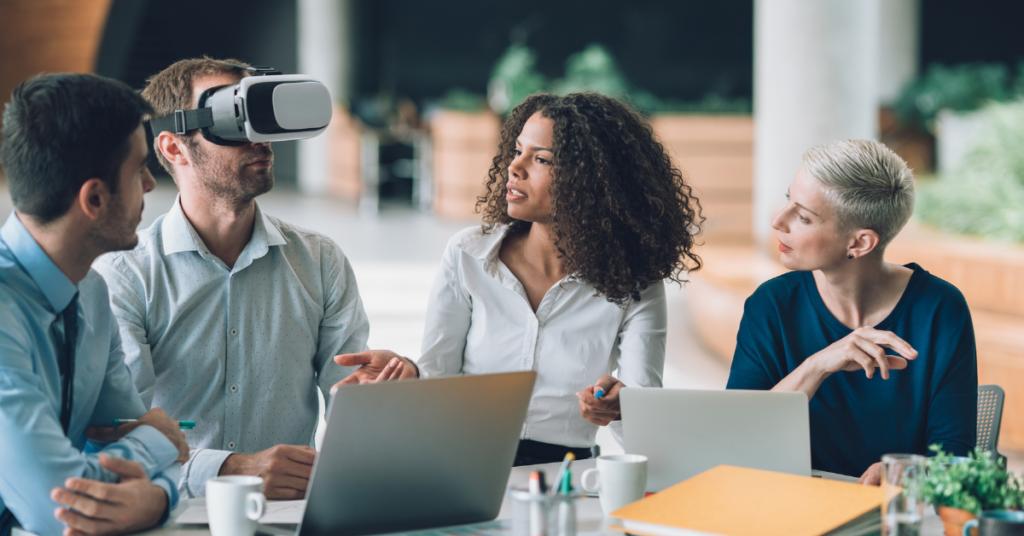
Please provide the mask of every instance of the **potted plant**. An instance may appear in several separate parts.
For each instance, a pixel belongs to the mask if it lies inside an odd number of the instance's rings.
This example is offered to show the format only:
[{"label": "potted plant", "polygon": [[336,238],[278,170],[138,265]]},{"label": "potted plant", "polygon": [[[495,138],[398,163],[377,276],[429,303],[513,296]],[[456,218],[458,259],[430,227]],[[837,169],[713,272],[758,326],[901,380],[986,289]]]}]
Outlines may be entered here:
[{"label": "potted plant", "polygon": [[936,454],[925,462],[926,476],[923,487],[923,499],[935,506],[945,526],[945,536],[961,536],[962,525],[985,510],[1020,509],[1024,501],[1020,479],[1007,471],[1003,462],[995,459],[987,452],[977,449],[966,458],[958,458],[941,450],[941,445],[932,445],[929,449]]}]

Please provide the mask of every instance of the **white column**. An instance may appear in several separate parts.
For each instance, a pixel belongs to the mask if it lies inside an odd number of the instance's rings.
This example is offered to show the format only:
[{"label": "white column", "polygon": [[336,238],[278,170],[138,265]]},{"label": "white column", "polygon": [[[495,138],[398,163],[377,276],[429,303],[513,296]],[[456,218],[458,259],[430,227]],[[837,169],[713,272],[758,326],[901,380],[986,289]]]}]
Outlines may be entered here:
[{"label": "white column", "polygon": [[[309,75],[323,82],[329,90],[335,103],[346,103],[351,95],[352,85],[353,46],[352,39],[352,0],[298,0],[298,63],[299,73]],[[315,138],[298,141],[298,182],[300,190],[307,194],[319,194],[326,191],[330,170],[329,140],[326,133]]]},{"label": "white column", "polygon": [[875,138],[877,134],[879,55],[879,0],[755,0],[755,50],[754,97],[755,131],[754,235],[759,245],[774,244],[774,231],[770,226],[770,219],[784,203],[784,195],[801,162],[802,153],[814,145],[847,138]]},{"label": "white column", "polygon": [[879,97],[882,104],[893,104],[905,85],[917,77],[920,45],[920,0],[883,0],[880,5],[880,60]]}]

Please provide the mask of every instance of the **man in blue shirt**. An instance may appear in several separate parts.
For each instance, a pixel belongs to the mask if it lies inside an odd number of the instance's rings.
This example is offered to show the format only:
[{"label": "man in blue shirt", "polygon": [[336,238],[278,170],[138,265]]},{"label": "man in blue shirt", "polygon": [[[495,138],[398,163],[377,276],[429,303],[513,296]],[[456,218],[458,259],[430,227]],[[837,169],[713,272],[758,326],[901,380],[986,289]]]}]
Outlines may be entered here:
[{"label": "man in blue shirt", "polygon": [[[177,424],[161,410],[146,411],[124,363],[117,325],[110,310],[105,283],[89,266],[101,253],[134,247],[145,194],[155,184],[146,167],[148,151],[140,120],[151,108],[126,85],[94,75],[60,74],[35,77],[16,87],[4,113],[0,155],[16,210],[0,230],[0,536],[5,536],[16,520],[27,530],[43,536],[126,533],[147,528],[163,521],[177,501],[176,484],[180,463],[188,458],[188,447]],[[139,419],[136,423],[110,428],[114,418]]]}]

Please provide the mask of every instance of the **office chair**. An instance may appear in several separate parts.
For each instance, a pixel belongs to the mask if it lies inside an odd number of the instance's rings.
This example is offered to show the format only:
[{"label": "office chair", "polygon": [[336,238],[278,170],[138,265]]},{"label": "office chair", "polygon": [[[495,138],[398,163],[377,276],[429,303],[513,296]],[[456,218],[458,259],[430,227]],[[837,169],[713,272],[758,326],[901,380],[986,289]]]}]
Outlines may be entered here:
[{"label": "office chair", "polygon": [[977,416],[977,427],[976,446],[986,451],[990,451],[997,460],[1005,460],[1005,457],[1000,455],[997,450],[1003,406],[1005,398],[1005,393],[999,385],[979,385],[978,389]]}]

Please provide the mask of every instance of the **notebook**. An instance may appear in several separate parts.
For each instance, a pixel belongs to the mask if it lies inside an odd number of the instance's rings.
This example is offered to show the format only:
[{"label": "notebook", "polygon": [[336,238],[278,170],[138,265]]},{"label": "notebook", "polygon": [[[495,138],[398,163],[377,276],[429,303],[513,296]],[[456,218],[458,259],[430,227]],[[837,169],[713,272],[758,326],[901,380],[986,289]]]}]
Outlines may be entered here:
[{"label": "notebook", "polygon": [[701,534],[732,536],[858,536],[879,532],[881,527],[880,510],[883,498],[881,488],[817,478],[722,465],[706,471],[656,494],[621,508],[610,515],[621,520],[610,527],[629,533],[650,536],[691,536]]}]

